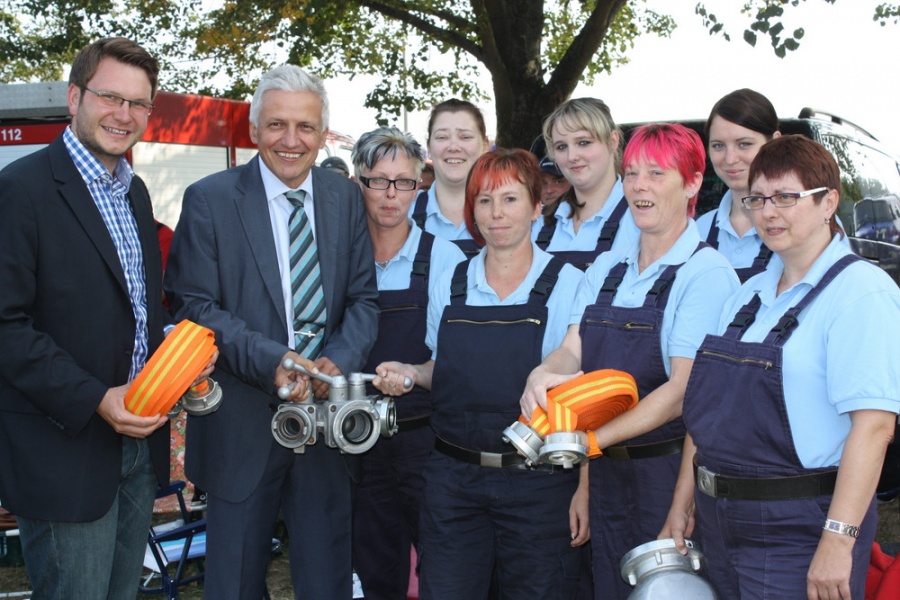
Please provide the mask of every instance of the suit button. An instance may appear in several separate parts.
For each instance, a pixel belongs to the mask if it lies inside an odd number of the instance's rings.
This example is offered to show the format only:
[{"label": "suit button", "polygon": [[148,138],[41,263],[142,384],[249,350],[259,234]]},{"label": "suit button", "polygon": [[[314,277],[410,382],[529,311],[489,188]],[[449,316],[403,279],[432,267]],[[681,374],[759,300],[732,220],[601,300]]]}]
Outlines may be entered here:
[{"label": "suit button", "polygon": [[126,348],[124,352],[127,356],[133,356],[134,352],[134,349],[132,348]]}]

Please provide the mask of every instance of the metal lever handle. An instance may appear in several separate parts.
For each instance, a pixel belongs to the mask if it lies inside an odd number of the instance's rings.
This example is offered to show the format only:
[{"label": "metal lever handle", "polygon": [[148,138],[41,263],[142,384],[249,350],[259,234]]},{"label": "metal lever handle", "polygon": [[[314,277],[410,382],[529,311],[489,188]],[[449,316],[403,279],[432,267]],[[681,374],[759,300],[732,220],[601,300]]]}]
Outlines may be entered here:
[{"label": "metal lever handle", "polygon": [[[374,374],[358,374],[361,380],[365,382],[371,382],[378,376]],[[403,388],[408,389],[412,387],[413,383],[411,377],[405,377],[403,381]]]},{"label": "metal lever handle", "polygon": [[[290,370],[294,370],[333,386],[335,378],[331,376],[321,373],[315,374],[310,373],[306,368],[289,358],[285,358],[282,363],[283,368]],[[280,399],[285,400],[289,397],[296,385],[296,381],[286,386],[279,387],[277,394]],[[360,374],[354,374],[363,382],[370,382],[377,378],[375,374]],[[411,378],[405,377],[403,383],[405,389],[410,389],[413,383]]]}]

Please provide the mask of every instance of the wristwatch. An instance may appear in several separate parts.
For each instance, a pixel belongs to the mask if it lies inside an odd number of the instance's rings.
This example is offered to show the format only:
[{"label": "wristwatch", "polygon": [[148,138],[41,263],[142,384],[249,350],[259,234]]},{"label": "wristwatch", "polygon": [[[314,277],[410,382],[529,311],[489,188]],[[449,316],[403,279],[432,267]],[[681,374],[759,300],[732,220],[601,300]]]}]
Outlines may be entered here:
[{"label": "wristwatch", "polygon": [[860,531],[860,527],[843,522],[831,519],[826,519],[823,529],[824,530],[847,536],[854,538],[858,537]]}]

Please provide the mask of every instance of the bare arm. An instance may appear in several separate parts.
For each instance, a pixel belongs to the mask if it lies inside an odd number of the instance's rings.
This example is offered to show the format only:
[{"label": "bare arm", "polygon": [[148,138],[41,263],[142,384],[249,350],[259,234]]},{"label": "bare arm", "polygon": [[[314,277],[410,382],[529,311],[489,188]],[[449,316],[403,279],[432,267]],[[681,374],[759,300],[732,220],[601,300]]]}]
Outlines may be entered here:
[{"label": "bare arm", "polygon": [[580,375],[581,355],[581,341],[578,324],[571,324],[567,331],[561,346],[549,354],[540,365],[533,370],[526,381],[526,386],[520,401],[522,413],[526,418],[530,418],[532,413],[537,406],[546,407],[546,395],[547,391]]},{"label": "bare arm", "polygon": [[[841,459],[834,495],[828,514],[828,518],[853,525],[860,525],[873,498],[881,471],[886,448],[892,438],[895,429],[896,415],[881,410],[861,410],[850,413],[852,424]],[[851,597],[849,583],[852,565],[852,552],[856,539],[824,530],[807,574],[809,600]]]},{"label": "bare arm", "polygon": [[693,460],[696,453],[696,448],[689,433],[685,439],[681,465],[673,496],[673,500],[665,523],[658,537],[659,539],[673,538],[679,551],[683,554],[687,555],[687,548],[683,540],[692,534],[695,525],[694,506],[695,477],[693,467]]},{"label": "bare arm", "polygon": [[569,512],[570,528],[572,539],[571,546],[575,547],[585,545],[590,539],[589,516],[589,463],[586,462],[581,465],[579,472],[579,484],[577,489],[571,500]]}]

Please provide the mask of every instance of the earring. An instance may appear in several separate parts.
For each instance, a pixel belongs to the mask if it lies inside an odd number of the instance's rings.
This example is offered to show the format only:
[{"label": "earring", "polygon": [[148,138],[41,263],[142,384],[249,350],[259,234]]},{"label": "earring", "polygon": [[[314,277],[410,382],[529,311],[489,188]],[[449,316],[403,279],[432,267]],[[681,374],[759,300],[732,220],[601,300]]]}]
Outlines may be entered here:
[{"label": "earring", "polygon": [[825,217],[824,223],[826,224],[826,225],[830,223],[830,217]]}]

